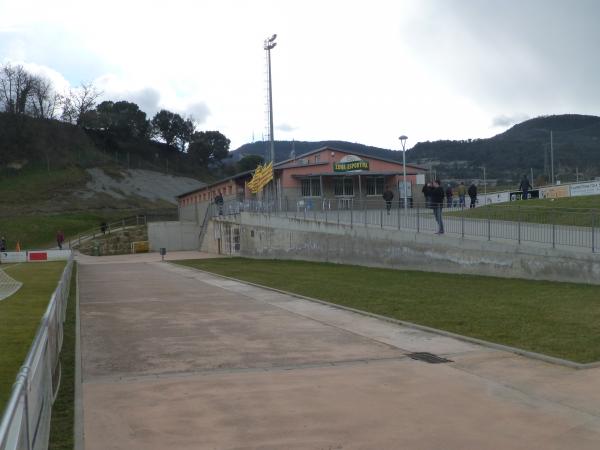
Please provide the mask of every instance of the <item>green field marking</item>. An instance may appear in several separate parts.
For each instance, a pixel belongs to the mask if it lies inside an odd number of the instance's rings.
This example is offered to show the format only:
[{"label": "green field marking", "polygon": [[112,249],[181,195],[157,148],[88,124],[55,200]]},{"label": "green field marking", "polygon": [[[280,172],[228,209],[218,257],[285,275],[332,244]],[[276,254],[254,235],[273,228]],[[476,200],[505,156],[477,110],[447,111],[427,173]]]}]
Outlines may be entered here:
[{"label": "green field marking", "polygon": [[336,264],[299,261],[259,260],[240,258],[221,258],[215,259],[176,261],[180,264],[346,306],[389,317],[484,340],[583,363],[600,361],[600,286],[580,284],[500,278],[470,275],[449,274],[374,268]]},{"label": "green field marking", "polygon": [[24,284],[18,292],[0,302],[0,412],[4,410],[4,406],[9,396],[18,371],[25,359],[36,333],[51,296],[56,287],[65,266],[65,261],[53,262],[18,264],[6,268],[6,273]]},{"label": "green field marking", "polygon": [[74,264],[71,281],[67,310],[63,330],[63,346],[60,354],[61,368],[61,383],[59,389],[58,395],[53,405],[52,412],[49,450],[72,450],[74,439],[74,420],[75,372],[76,310],[77,266],[78,265]]}]

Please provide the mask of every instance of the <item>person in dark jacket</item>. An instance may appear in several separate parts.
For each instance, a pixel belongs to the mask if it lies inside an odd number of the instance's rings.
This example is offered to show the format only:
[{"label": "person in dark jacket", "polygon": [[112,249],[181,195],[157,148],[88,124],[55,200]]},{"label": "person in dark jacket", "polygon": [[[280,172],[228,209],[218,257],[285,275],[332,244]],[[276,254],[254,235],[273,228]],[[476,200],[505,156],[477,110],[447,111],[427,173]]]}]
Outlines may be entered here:
[{"label": "person in dark jacket", "polygon": [[382,196],[385,202],[386,206],[387,213],[389,216],[391,210],[392,202],[394,195],[392,191],[390,190],[389,186],[386,186],[386,188]]},{"label": "person in dark jacket", "polygon": [[217,206],[219,215],[223,215],[223,208],[224,200],[220,190],[216,196],[215,195],[214,202]]},{"label": "person in dark jacket", "polygon": [[522,199],[524,200],[528,199],[529,191],[532,187],[526,175],[525,175],[521,181],[519,188],[520,191],[522,191]]},{"label": "person in dark jacket", "polygon": [[447,206],[447,208],[451,208],[453,205],[453,191],[450,185],[448,184],[446,189],[445,191]]},{"label": "person in dark jacket", "polygon": [[432,183],[428,182],[423,186],[422,191],[423,194],[425,198],[425,207],[428,208],[430,207],[431,199],[431,194],[433,187],[432,188]]},{"label": "person in dark jacket", "polygon": [[444,227],[442,217],[442,210],[444,202],[445,197],[445,193],[443,188],[441,185],[440,180],[435,180],[431,191],[430,198],[431,207],[433,210],[435,219],[438,225],[438,230],[435,234],[444,234]]},{"label": "person in dark jacket", "polygon": [[475,208],[475,207],[477,200],[477,187],[473,182],[469,187],[467,192],[470,198],[470,208]]}]

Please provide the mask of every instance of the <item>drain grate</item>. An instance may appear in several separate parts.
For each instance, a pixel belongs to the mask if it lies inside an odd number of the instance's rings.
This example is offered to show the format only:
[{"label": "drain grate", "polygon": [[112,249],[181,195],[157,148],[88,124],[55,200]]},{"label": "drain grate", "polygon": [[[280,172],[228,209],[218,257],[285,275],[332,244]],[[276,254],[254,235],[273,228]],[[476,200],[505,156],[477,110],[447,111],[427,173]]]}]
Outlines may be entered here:
[{"label": "drain grate", "polygon": [[454,361],[426,352],[416,352],[407,355],[412,359],[417,360],[424,361],[428,363],[435,364],[452,362]]}]

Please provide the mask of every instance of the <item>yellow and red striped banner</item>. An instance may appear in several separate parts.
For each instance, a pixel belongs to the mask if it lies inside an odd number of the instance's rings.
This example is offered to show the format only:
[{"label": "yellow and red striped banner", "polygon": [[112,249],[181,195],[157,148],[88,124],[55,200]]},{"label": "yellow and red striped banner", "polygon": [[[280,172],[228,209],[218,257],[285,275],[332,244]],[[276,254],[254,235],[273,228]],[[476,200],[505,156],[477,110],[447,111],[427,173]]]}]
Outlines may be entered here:
[{"label": "yellow and red striped banner", "polygon": [[252,193],[256,194],[262,190],[273,178],[273,165],[271,161],[269,164],[262,166],[259,165],[255,170],[253,177],[249,183],[248,181],[248,187]]}]

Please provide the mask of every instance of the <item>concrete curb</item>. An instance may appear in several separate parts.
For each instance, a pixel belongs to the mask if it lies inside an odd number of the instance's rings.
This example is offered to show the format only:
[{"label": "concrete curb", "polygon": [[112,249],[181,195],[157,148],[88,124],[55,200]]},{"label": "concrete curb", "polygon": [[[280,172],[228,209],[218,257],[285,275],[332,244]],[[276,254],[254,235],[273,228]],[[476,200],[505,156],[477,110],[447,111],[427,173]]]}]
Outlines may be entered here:
[{"label": "concrete curb", "polygon": [[575,369],[588,369],[600,367],[600,361],[589,363],[579,363],[572,361],[526,350],[466,336],[434,328],[392,318],[352,308],[286,291],[222,275],[196,268],[180,265],[172,261],[168,261],[170,264],[191,269],[209,275],[272,291],[339,309],[351,312],[419,330],[428,332],[447,337],[453,338],[458,340],[512,353],[553,364],[560,365]]},{"label": "concrete curb", "polygon": [[74,406],[74,450],[84,450],[83,414],[82,393],[82,373],[81,350],[80,319],[80,305],[79,272],[79,268],[77,265],[76,286],[76,334],[75,355]]}]

